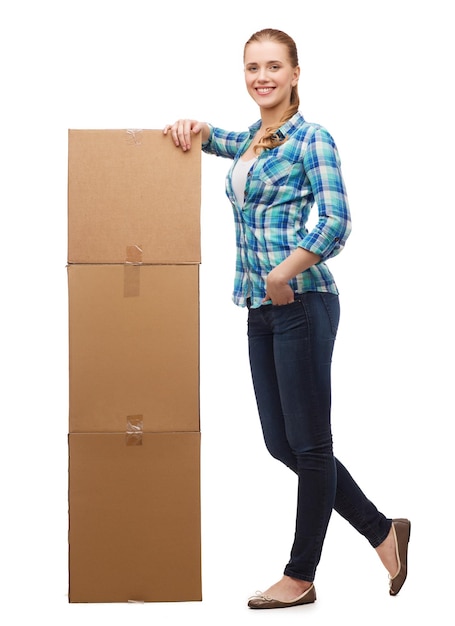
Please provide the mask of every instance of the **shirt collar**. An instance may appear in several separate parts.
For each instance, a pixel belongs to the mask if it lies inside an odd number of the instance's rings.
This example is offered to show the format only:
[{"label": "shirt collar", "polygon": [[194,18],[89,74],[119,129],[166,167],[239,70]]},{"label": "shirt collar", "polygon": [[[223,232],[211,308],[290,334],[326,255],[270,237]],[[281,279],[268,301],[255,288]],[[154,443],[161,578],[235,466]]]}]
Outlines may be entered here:
[{"label": "shirt collar", "polygon": [[[304,122],[304,118],[298,110],[294,115],[281,126],[275,133],[282,139],[291,134],[297,126],[301,125],[302,122]],[[259,120],[249,127],[250,137],[253,137],[259,128],[261,124],[261,120]]]}]

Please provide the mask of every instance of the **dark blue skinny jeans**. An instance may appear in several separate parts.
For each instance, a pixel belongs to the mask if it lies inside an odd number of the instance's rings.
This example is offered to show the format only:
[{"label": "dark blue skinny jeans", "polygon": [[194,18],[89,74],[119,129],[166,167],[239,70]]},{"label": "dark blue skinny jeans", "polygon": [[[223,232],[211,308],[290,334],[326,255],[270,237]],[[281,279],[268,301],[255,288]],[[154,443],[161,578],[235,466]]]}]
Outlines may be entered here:
[{"label": "dark blue skinny jeans", "polygon": [[333,455],[331,424],[331,361],[340,315],[338,295],[316,292],[296,294],[294,303],[280,306],[268,304],[248,311],[248,336],[250,361],[253,383],[265,442],[269,453],[287,466],[298,475],[298,488],[295,536],[289,561],[284,570],[285,575],[313,582],[331,513],[333,509],[348,520],[375,548],[385,539],[390,529],[391,523],[364,494],[343,465]]}]

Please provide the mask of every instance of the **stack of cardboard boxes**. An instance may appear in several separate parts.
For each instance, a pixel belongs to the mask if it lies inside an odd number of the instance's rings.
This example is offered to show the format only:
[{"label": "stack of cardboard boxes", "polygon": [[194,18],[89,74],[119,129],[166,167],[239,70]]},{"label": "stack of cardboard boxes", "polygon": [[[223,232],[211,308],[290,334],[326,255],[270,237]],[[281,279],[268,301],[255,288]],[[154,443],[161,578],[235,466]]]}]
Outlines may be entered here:
[{"label": "stack of cardboard boxes", "polygon": [[195,137],[195,148],[186,154],[175,148],[170,137],[157,130],[69,130],[68,219],[69,363],[69,602],[201,601],[199,353],[200,177],[200,151]]}]

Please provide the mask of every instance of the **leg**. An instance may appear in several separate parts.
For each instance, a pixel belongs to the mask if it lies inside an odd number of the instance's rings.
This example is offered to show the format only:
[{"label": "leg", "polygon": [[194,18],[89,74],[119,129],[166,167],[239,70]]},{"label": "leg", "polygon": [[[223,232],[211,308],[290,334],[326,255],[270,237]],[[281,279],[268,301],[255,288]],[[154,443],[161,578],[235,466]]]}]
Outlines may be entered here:
[{"label": "leg", "polygon": [[332,449],[330,425],[330,366],[339,313],[337,297],[330,294],[309,293],[302,296],[293,304],[281,307],[264,306],[249,312],[249,343],[252,374],[266,445],[271,453],[297,472],[299,478],[296,532],[290,560],[285,570],[285,575],[306,582],[313,581],[328,523],[334,502],[336,485],[336,472]]},{"label": "leg", "polygon": [[[250,360],[253,381],[264,440],[269,453],[297,474],[297,460],[291,448],[287,438],[279,388],[275,367],[273,334],[269,321],[269,316],[262,310],[250,311],[248,325]],[[265,594],[279,601],[288,602],[293,600],[309,589],[311,585],[310,581],[297,580],[287,576],[283,576],[282,580],[268,589]],[[262,598],[250,598],[249,606],[253,608],[262,608],[263,602]]]},{"label": "leg", "polygon": [[[301,421],[292,406],[303,390],[295,385],[296,363],[312,343],[303,337],[286,337],[281,317],[285,318],[285,307],[267,307],[249,312],[249,344],[252,375],[265,442],[271,455],[280,460],[298,475],[308,473],[312,476],[314,471],[311,467],[311,454],[306,454],[303,440],[303,454],[299,452],[299,436]],[[397,570],[396,542],[392,532],[392,521],[386,518],[363,493],[344,466],[335,459],[336,491],[334,508],[374,546],[392,578]],[[324,339],[319,355],[323,357],[319,365],[311,365],[310,359],[304,369],[308,367],[315,379],[324,381],[319,391],[310,390],[308,403],[303,393],[302,406],[307,406],[311,415],[317,406],[326,417],[325,426],[316,419],[314,433],[321,446],[331,457],[330,412],[330,365],[333,341]],[[298,532],[303,519],[297,515],[296,536],[290,562],[282,581],[268,590],[273,597],[290,600],[309,587],[296,583],[309,582],[315,577],[308,569],[296,571],[295,564],[302,558],[299,554],[301,542],[307,541]],[[305,489],[303,481],[299,480],[299,499],[298,514],[301,509],[301,503],[309,498],[312,502],[315,494]],[[332,332],[336,331],[338,321],[337,310],[327,310]],[[292,349],[298,346],[303,350],[298,349],[297,361]],[[313,561],[317,563],[320,553],[319,548]],[[295,318],[288,328],[295,330]],[[283,595],[283,580],[288,593]],[[320,468],[324,465],[320,454],[319,460]],[[312,534],[307,538],[313,546]]]},{"label": "leg", "polygon": [[397,548],[395,535],[392,526],[392,520],[385,517],[366,496],[359,487],[345,467],[337,459],[337,489],[335,503],[335,510],[345,519],[361,534],[365,537],[376,551],[391,578],[395,577],[399,571],[400,567],[397,556]]},{"label": "leg", "polygon": [[335,503],[335,510],[345,519],[376,548],[386,539],[390,531],[392,520],[385,517],[365,495],[347,470],[339,460],[337,460],[337,489]]},{"label": "leg", "polygon": [[248,328],[249,336],[249,352],[252,376],[260,421],[266,447],[271,456],[282,462],[294,472],[297,473],[297,463],[296,458],[289,444],[286,433],[279,388],[275,367],[273,339],[273,334],[269,325],[267,317],[259,311],[250,311]]}]

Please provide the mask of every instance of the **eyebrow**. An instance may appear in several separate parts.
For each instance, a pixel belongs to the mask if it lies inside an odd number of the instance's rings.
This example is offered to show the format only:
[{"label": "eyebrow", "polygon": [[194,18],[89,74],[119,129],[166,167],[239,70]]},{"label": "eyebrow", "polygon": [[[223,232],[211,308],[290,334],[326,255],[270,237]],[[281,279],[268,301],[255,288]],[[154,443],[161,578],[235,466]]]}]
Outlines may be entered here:
[{"label": "eyebrow", "polygon": [[[284,62],[283,61],[277,60],[269,60],[271,61],[266,61],[266,64],[276,63],[280,64]],[[246,63],[247,67],[249,65],[257,65],[258,63],[257,61],[254,61]]]}]

